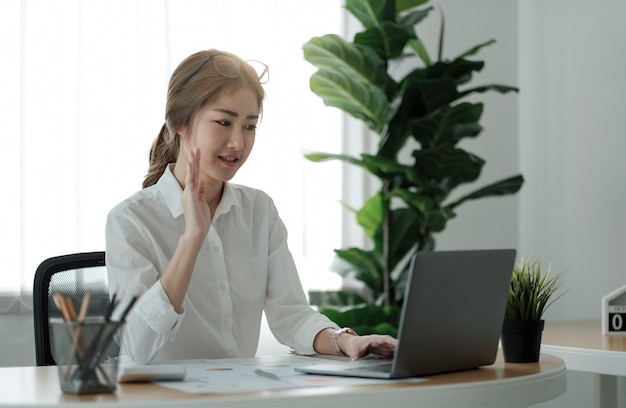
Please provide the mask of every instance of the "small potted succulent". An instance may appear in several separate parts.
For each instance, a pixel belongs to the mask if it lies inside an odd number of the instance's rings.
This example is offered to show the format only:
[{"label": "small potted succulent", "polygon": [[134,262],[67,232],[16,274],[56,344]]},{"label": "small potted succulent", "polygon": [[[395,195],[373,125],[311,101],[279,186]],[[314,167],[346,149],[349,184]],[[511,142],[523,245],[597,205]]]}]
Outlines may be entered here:
[{"label": "small potted succulent", "polygon": [[504,357],[506,362],[512,362],[521,363],[538,361],[542,334],[545,322],[543,316],[547,308],[565,293],[555,296],[561,285],[564,272],[552,275],[550,265],[544,270],[540,259],[536,259],[531,255],[514,265],[506,308],[501,340]]}]

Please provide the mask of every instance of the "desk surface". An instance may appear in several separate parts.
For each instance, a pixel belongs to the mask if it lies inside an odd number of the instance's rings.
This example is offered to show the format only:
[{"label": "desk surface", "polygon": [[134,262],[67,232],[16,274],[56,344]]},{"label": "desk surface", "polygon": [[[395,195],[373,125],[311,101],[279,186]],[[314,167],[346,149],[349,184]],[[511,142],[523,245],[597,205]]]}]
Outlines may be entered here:
[{"label": "desk surface", "polygon": [[505,364],[500,354],[494,365],[474,370],[431,376],[426,382],[398,384],[339,387],[320,387],[260,392],[232,395],[201,395],[189,394],[151,384],[119,384],[116,393],[110,394],[79,396],[64,394],[60,391],[56,367],[14,367],[0,368],[0,405],[48,407],[90,405],[98,408],[128,406],[134,407],[147,406],[152,407],[176,405],[180,407],[204,406],[272,408],[297,406],[301,408],[327,406],[381,407],[393,397],[394,406],[421,405],[430,407],[453,406],[476,407],[493,406],[524,407],[554,398],[566,391],[566,369],[563,361],[553,356],[542,355],[539,363],[525,364]]},{"label": "desk surface", "polygon": [[542,351],[556,356],[566,361],[568,369],[610,375],[626,376],[626,336],[612,335],[603,335],[601,325],[601,319],[595,320],[555,321],[546,321],[542,339]]}]

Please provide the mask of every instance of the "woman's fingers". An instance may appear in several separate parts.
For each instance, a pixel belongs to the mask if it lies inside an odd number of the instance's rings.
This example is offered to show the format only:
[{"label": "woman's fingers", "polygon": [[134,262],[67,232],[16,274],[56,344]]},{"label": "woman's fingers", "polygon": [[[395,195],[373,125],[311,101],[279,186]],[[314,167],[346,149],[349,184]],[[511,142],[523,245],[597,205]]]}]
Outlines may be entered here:
[{"label": "woman's fingers", "polygon": [[383,335],[367,335],[365,336],[354,336],[349,339],[348,346],[346,352],[352,360],[357,360],[366,355],[372,353],[388,357],[393,356],[397,344],[397,340],[391,336]]},{"label": "woman's fingers", "polygon": [[200,152],[198,148],[194,148],[189,151],[187,165],[187,172],[185,184],[186,189],[188,187],[192,190],[190,191],[195,191],[197,186],[198,181],[199,165]]},{"label": "woman's fingers", "polygon": [[189,149],[187,164],[187,173],[185,179],[185,185],[183,193],[183,206],[185,214],[186,224],[186,230],[198,230],[202,233],[205,233],[210,225],[210,210],[205,201],[205,186],[203,181],[199,175],[200,162],[201,154],[199,148]]}]

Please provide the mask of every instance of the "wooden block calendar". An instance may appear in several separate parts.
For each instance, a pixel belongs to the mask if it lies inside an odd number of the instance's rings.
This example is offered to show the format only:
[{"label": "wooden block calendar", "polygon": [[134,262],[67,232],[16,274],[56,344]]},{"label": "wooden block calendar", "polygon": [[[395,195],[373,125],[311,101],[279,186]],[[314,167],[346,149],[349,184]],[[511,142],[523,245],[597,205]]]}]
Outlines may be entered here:
[{"label": "wooden block calendar", "polygon": [[603,297],[602,302],[602,332],[606,335],[626,335],[626,285]]}]

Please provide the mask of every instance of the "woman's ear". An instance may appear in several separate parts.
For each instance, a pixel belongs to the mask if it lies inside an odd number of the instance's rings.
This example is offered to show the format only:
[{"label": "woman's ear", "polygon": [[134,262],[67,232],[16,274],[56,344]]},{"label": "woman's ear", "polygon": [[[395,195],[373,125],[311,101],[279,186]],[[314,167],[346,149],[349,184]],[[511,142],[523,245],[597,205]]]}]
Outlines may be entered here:
[{"label": "woman's ear", "polygon": [[188,139],[186,136],[187,126],[183,126],[177,129],[176,130],[176,134],[178,139],[179,149],[181,151],[187,152],[187,147]]},{"label": "woman's ear", "polygon": [[176,134],[178,134],[181,140],[183,139],[186,134],[187,130],[187,126],[182,126],[176,129]]}]

